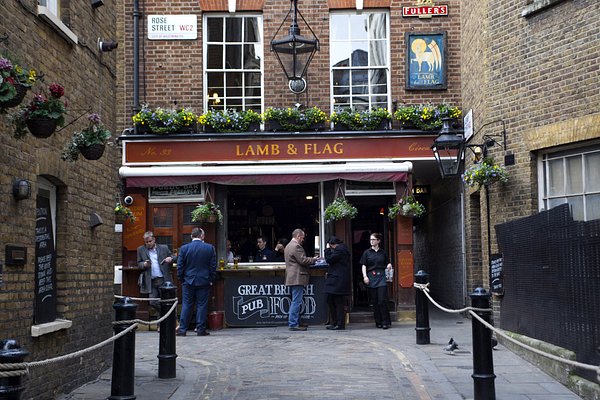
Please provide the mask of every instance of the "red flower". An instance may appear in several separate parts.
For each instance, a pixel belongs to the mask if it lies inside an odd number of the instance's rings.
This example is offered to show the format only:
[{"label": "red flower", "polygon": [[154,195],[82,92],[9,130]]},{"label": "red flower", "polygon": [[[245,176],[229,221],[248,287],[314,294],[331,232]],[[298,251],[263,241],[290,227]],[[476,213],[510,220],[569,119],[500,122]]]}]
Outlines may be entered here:
[{"label": "red flower", "polygon": [[52,96],[58,99],[64,95],[64,89],[61,85],[54,83],[49,86],[49,90]]}]

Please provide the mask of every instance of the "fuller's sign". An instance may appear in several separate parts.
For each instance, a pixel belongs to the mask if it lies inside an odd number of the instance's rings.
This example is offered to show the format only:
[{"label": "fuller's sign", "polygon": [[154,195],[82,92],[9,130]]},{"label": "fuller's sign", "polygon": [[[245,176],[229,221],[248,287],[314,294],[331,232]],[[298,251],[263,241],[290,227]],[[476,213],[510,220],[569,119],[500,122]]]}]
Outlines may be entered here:
[{"label": "fuller's sign", "polygon": [[432,18],[434,16],[448,16],[448,5],[434,5],[433,0],[417,0],[415,6],[403,6],[402,11],[403,18],[404,17]]}]

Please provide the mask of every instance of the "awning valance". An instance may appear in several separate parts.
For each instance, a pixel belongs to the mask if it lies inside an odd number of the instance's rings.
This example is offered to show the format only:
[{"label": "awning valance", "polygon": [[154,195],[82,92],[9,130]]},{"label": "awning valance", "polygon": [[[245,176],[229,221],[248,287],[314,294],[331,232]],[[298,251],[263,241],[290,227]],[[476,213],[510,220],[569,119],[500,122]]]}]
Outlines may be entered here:
[{"label": "awning valance", "polygon": [[333,163],[323,164],[319,163],[303,164],[262,164],[240,165],[180,166],[168,166],[136,167],[124,166],[120,168],[119,173],[122,178],[126,178],[127,187],[175,186],[206,182],[233,185],[266,185],[311,183],[330,180],[342,179],[377,182],[389,182],[406,181],[412,170],[412,162],[349,162],[347,163]]}]

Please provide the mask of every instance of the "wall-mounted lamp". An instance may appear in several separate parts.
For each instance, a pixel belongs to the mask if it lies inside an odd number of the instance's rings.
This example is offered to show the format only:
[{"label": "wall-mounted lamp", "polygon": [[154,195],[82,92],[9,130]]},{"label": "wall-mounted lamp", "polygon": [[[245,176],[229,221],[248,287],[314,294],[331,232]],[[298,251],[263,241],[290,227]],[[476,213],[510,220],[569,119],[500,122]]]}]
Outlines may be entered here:
[{"label": "wall-mounted lamp", "polygon": [[111,41],[104,41],[99,38],[98,41],[98,46],[100,51],[103,52],[109,52],[117,48],[118,46],[118,42],[110,40]]},{"label": "wall-mounted lamp", "polygon": [[31,185],[29,181],[25,179],[15,179],[13,183],[13,197],[17,200],[24,200],[30,198],[31,194]]},{"label": "wall-mounted lamp", "polygon": [[[497,120],[482,125],[475,135],[485,127],[492,124],[502,122],[502,133],[498,135],[483,135],[483,144],[465,144],[463,132],[453,128],[451,118],[444,118],[442,127],[438,136],[431,147],[440,171],[442,178],[459,176],[461,172],[461,165],[464,160],[464,152],[466,148],[470,149],[474,155],[477,162],[487,156],[487,152],[488,148],[494,146],[497,142],[497,138],[501,138],[504,150],[506,153],[506,132],[504,120]],[[514,165],[514,154],[505,155],[505,165]]]},{"label": "wall-mounted lamp", "polygon": [[[289,87],[292,92],[297,93],[302,93],[306,88],[306,82],[304,78],[307,68],[315,54],[319,49],[319,40],[310,27],[297,8],[297,0],[291,0],[291,6],[290,10],[277,30],[271,42],[271,51],[273,51],[285,74],[289,81]],[[312,39],[300,35],[300,29],[298,23],[297,16],[298,14],[312,35]],[[276,39],[282,27],[291,15],[291,24],[288,34],[279,39]]]},{"label": "wall-mounted lamp", "polygon": [[93,9],[95,9],[99,7],[104,5],[104,4],[103,0],[91,0],[91,5]]}]

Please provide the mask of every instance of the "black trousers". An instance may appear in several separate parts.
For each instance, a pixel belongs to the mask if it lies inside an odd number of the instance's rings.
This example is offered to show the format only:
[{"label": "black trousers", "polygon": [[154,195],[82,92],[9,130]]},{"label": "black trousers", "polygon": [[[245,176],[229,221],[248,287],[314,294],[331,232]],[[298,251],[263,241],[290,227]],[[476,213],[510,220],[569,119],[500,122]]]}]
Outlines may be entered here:
[{"label": "black trousers", "polygon": [[388,307],[388,303],[387,286],[380,287],[374,288],[369,288],[370,294],[372,299],[374,303],[374,317],[376,325],[391,325],[391,320],[389,311]]},{"label": "black trousers", "polygon": [[345,295],[327,294],[327,303],[329,308],[330,318],[331,318],[330,322],[334,325],[345,327],[345,310],[344,312]]}]

